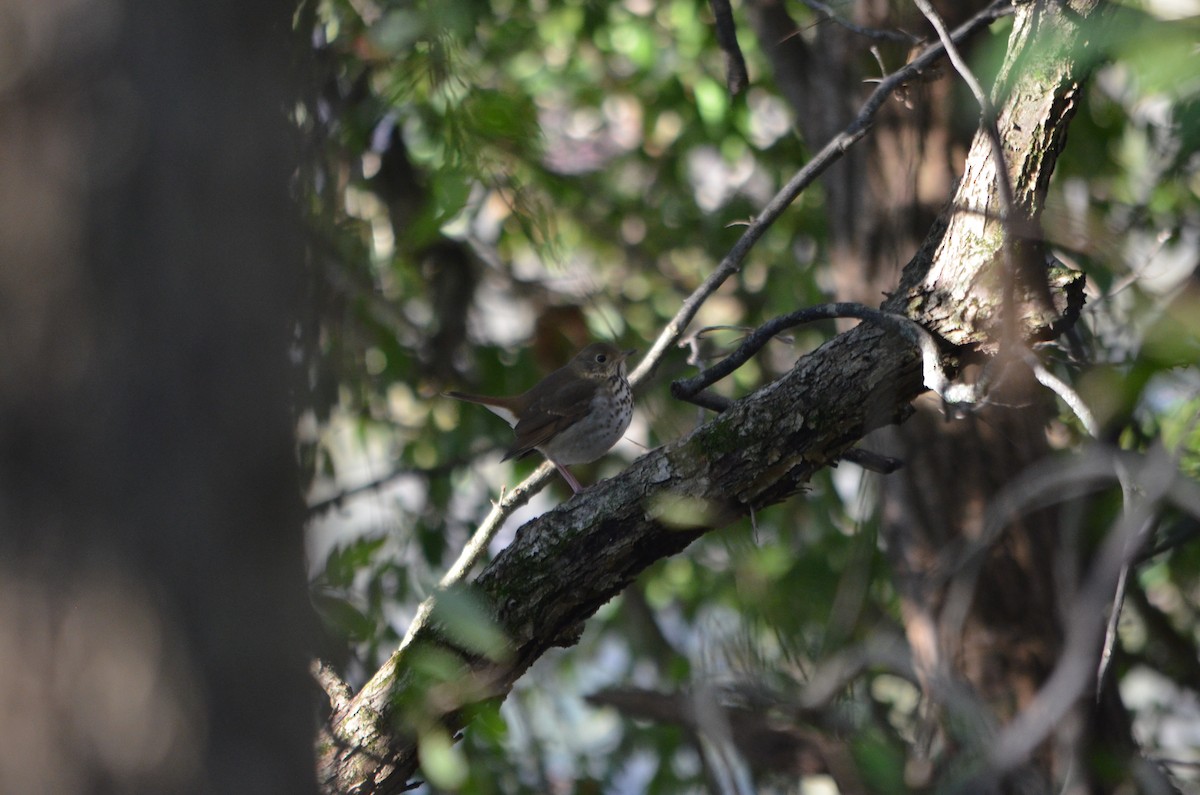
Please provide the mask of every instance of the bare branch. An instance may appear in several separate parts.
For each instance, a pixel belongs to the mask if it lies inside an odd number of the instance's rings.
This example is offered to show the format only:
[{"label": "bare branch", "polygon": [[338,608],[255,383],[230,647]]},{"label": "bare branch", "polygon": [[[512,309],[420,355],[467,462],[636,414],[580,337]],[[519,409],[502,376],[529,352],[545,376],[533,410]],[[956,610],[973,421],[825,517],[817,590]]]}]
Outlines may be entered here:
[{"label": "bare branch", "polygon": [[[1161,450],[1144,456],[1095,445],[1085,455],[1066,461],[1058,458],[1045,460],[1029,468],[1009,484],[992,500],[982,534],[958,553],[949,555],[941,574],[951,580],[941,621],[944,634],[955,635],[960,633],[973,598],[976,580],[987,551],[999,539],[1004,527],[1016,516],[1026,512],[1076,498],[1113,485],[1121,485],[1128,498],[1123,517],[1109,536],[1123,539],[1116,571],[1104,575],[1108,589],[1103,602],[1096,610],[1097,620],[1101,622],[1116,590],[1121,568],[1138,559],[1139,550],[1146,539],[1147,519],[1164,501],[1200,517],[1200,486],[1179,475],[1175,462]],[[1093,660],[1100,650],[1098,641],[1087,658]],[[1104,572],[1097,562],[1093,567],[1094,572]],[[1089,668],[1089,681],[1094,670]]]},{"label": "bare branch", "polygon": [[[683,303],[630,376],[630,381],[635,387],[653,373],[665,352],[675,344],[708,297],[739,269],[744,258],[769,227],[813,181],[868,132],[873,116],[893,92],[933,64],[946,51],[940,42],[925,48],[919,56],[881,81],[864,103],[858,115],[839,134],[835,136],[803,167],[788,182],[749,225],[715,270]],[[997,19],[1012,12],[1008,0],[999,0],[956,29],[951,36],[952,41],[961,41],[984,28]]]},{"label": "bare branch", "polygon": [[908,318],[874,309],[852,302],[840,302],[807,308],[772,319],[752,332],[734,352],[717,364],[690,378],[678,380],[672,383],[671,390],[675,397],[704,405],[700,400],[710,400],[712,396],[703,395],[702,390],[731,373],[747,361],[773,337],[785,329],[817,320],[843,318],[857,318],[876,325],[901,336],[919,350],[922,357],[925,387],[945,398],[949,380],[940,361],[941,354],[937,342],[927,330]]},{"label": "bare branch", "polygon": [[[506,494],[502,492],[500,500],[493,503],[492,510],[472,535],[454,563],[439,582],[438,589],[445,589],[462,581],[480,560],[490,543],[505,521],[512,513],[525,504],[550,480],[554,473],[554,465],[545,460],[535,472]],[[436,603],[436,593],[423,601],[408,628],[399,648],[404,649],[427,622]]]},{"label": "bare branch", "polygon": [[1006,276],[1002,303],[1003,333],[1000,348],[1003,354],[1011,345],[1024,345],[1016,337],[1016,325],[1014,321],[1016,280],[1017,274],[1013,231],[1009,225],[1015,217],[1014,210],[1015,200],[997,120],[997,112],[950,36],[941,17],[927,0],[913,0],[936,30],[953,66],[970,90],[981,110],[980,124],[989,142],[993,161],[1004,235],[1002,246]]},{"label": "bare branch", "polygon": [[332,665],[323,660],[315,659],[310,663],[310,673],[316,681],[326,693],[329,699],[331,707],[335,711],[342,708],[351,698],[353,694],[351,688],[338,674]]},{"label": "bare branch", "polygon": [[1086,404],[1074,389],[1047,370],[1034,354],[1027,352],[1024,358],[1025,362],[1032,370],[1037,380],[1042,384],[1057,394],[1072,411],[1080,421],[1089,435],[1094,439],[1098,438],[1100,434],[1100,428],[1094,416]]},{"label": "bare branch", "polygon": [[[871,119],[892,92],[937,60],[945,52],[942,44],[932,44],[913,61],[882,80],[864,104],[858,116],[795,175],[750,224],[716,269],[685,301],[628,378],[635,388],[652,374],[670,346],[675,344],[708,297],[739,269],[742,261],[761,236],[800,194],[809,185],[869,130]],[[461,580],[477,562],[504,520],[549,482],[553,467],[548,463],[544,463],[499,502],[475,533],[441,582],[441,587]],[[951,37],[956,41],[964,39],[1012,10],[1007,0],[997,1],[959,27]],[[433,605],[433,596],[422,604],[406,635],[410,639],[427,619]],[[716,411],[723,411],[729,403],[717,395],[693,396],[693,402]]]},{"label": "bare branch", "polygon": [[[546,649],[574,642],[584,621],[651,563],[681,550],[704,532],[793,495],[814,473],[839,456],[867,431],[896,419],[922,387],[916,353],[870,328],[860,327],[843,334],[804,359],[769,389],[759,390],[686,437],[644,455],[616,477],[601,482],[522,527],[514,539],[472,583],[468,592],[486,609],[510,644],[502,659],[490,659],[467,651],[437,622],[423,621],[409,633],[404,645],[328,724],[319,746],[327,751],[321,765],[326,792],[347,791],[353,782],[376,781],[369,791],[396,792],[416,766],[416,738],[397,733],[395,726],[413,727],[418,720],[440,720],[451,733],[463,725],[462,704],[501,695]],[[427,707],[434,715],[423,718],[409,711],[430,697],[412,662],[424,649],[452,661],[462,689],[436,688],[440,700]],[[696,509],[683,517],[669,508],[681,502]],[[823,418],[815,427],[809,421],[813,415]]]},{"label": "bare branch", "polygon": [[848,450],[841,456],[841,460],[855,464],[867,470],[881,474],[891,474],[905,465],[902,460],[894,457],[888,456],[864,448],[856,447]]},{"label": "bare branch", "polygon": [[[511,645],[503,660],[465,651],[436,621],[418,626],[402,648],[328,724],[321,746],[323,782],[327,789],[365,782],[364,791],[394,792],[416,768],[416,737],[403,733],[418,720],[437,723],[453,734],[464,724],[466,703],[502,695],[548,648],[571,643],[586,619],[652,562],[679,551],[705,531],[784,499],[869,430],[905,415],[911,399],[927,385],[920,374],[924,360],[912,343],[902,345],[879,329],[861,326],[826,343],[776,382],[742,399],[682,439],[644,455],[618,476],[600,483],[522,527],[514,540],[465,592],[478,597]],[[943,52],[940,44],[926,49],[914,62],[884,80],[867,101],[859,117],[834,138],[767,205],[709,277],[687,298],[632,375],[635,384],[646,380],[668,349],[679,340],[703,303],[732,274],[765,231],[818,175],[867,133],[873,115],[895,88],[927,67]],[[459,692],[437,687],[439,701],[429,706],[414,656],[427,649],[447,661],[455,684],[467,682]],[[1010,10],[1007,3],[998,3],[954,33],[964,36]],[[681,500],[698,509],[681,519],[667,508]],[[919,280],[931,275],[916,260],[907,278]],[[971,260],[966,285],[989,265]],[[926,323],[929,306],[914,304],[913,315]],[[898,312],[911,295],[895,298]],[[884,313],[897,326],[909,323]]]},{"label": "bare branch", "polygon": [[819,13],[832,22],[854,33],[874,40],[889,41],[912,45],[921,43],[921,38],[901,30],[880,29],[861,26],[842,17],[829,5],[819,0],[802,0],[806,6]]},{"label": "bare branch", "polygon": [[346,500],[367,492],[374,491],[384,487],[396,480],[406,477],[416,477],[426,479],[441,477],[465,463],[461,459],[442,463],[430,468],[408,467],[398,467],[383,475],[360,484],[346,488],[331,496],[311,503],[307,508],[307,514],[311,517],[342,506]]},{"label": "bare branch", "polygon": [[737,40],[735,27],[729,0],[709,0],[714,15],[717,41],[725,57],[727,89],[731,95],[737,95],[745,89],[749,81],[745,62]]},{"label": "bare branch", "polygon": [[[1066,621],[1067,636],[1063,651],[1054,670],[1028,707],[1016,716],[999,734],[988,755],[989,769],[984,778],[998,777],[1024,763],[1036,748],[1056,727],[1062,718],[1094,680],[1096,658],[1105,624],[1104,617],[1122,570],[1131,558],[1135,540],[1162,500],[1169,498],[1192,502],[1200,498],[1193,484],[1183,486],[1168,455],[1151,455],[1142,460],[1136,474],[1142,497],[1121,518],[1102,546],[1081,589],[1070,608]],[[1130,460],[1123,457],[1113,459],[1114,463]]]}]

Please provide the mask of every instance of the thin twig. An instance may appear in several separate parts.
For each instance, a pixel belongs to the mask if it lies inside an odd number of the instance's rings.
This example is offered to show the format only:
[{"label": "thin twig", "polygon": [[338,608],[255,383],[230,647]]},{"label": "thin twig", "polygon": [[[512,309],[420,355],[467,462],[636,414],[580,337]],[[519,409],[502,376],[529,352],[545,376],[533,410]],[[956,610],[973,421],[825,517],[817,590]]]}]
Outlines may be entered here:
[{"label": "thin twig", "polygon": [[[1015,200],[998,124],[998,114],[986,93],[952,40],[940,16],[927,0],[913,0],[933,26],[946,49],[948,58],[975,98],[981,110],[981,124],[990,144],[1000,204],[1000,221],[1004,229],[1002,252],[1006,275],[1002,300],[1002,335],[998,357],[1006,360],[1006,353],[1022,343],[1016,339],[1016,325],[1015,293],[1017,277],[1016,253],[1014,249],[1017,231],[1016,227]],[[1024,349],[1022,357],[1031,369],[1039,382],[1056,393],[1076,415],[1092,438],[1098,438],[1099,426],[1085,403],[1071,387],[1048,371],[1032,353]]]},{"label": "thin twig", "polygon": [[[944,634],[954,636],[960,635],[969,609],[973,602],[977,579],[988,550],[995,544],[1008,524],[1025,513],[1087,495],[1115,484],[1130,494],[1130,473],[1136,473],[1136,483],[1152,490],[1159,501],[1165,501],[1194,516],[1200,517],[1200,486],[1180,476],[1174,464],[1162,465],[1163,455],[1141,455],[1119,451],[1098,444],[1092,446],[1085,455],[1065,461],[1059,458],[1046,459],[1029,467],[1005,486],[989,503],[982,532],[958,553],[949,555],[936,576],[949,580],[941,621]],[[1121,550],[1125,561],[1136,561],[1139,556],[1138,543]],[[1124,520],[1133,528],[1122,532],[1129,534],[1143,526],[1126,515]],[[1149,500],[1143,495],[1139,500],[1139,508]]]},{"label": "thin twig", "polygon": [[1116,643],[1120,617],[1124,605],[1130,569],[1140,551],[1158,523],[1159,519],[1157,515],[1147,516],[1142,526],[1135,535],[1131,537],[1129,545],[1131,549],[1122,565],[1114,590],[1114,594],[1108,611],[1109,615],[1104,634],[1104,639],[1095,676],[1095,700],[1099,703],[1103,690],[1104,681],[1111,662]]},{"label": "thin twig", "polygon": [[903,460],[858,447],[852,447],[844,452],[840,457],[840,459],[857,465],[867,470],[881,474],[891,474],[904,466]]},{"label": "thin twig", "polygon": [[[464,547],[454,564],[439,581],[438,587],[441,591],[463,580],[481,558],[490,543],[505,521],[514,511],[528,502],[551,478],[555,470],[553,464],[546,460],[538,469],[513,489],[502,495],[500,500],[494,503],[492,509]],[[422,602],[408,628],[399,648],[404,649],[428,619],[436,602],[436,593]]]},{"label": "thin twig", "polygon": [[[712,274],[686,298],[629,377],[631,385],[636,387],[653,373],[667,350],[676,344],[707,298],[735,273],[752,247],[800,194],[806,188],[868,131],[873,117],[893,91],[927,68],[946,51],[939,42],[926,47],[919,56],[881,81],[864,103],[857,117],[795,174],[748,226]],[[535,494],[548,482],[554,470],[550,462],[546,462],[494,506],[492,511],[472,537],[440,584],[443,588],[462,579],[476,563],[506,518]],[[1008,0],[998,0],[957,28],[951,38],[956,41],[966,38],[1012,10]],[[401,646],[405,647],[429,618],[436,595],[424,600],[410,625]],[[723,400],[714,395],[712,404]]]},{"label": "thin twig", "polygon": [[818,0],[803,0],[805,5],[821,14],[830,21],[856,34],[875,40],[898,42],[910,45],[915,45],[921,41],[920,37],[901,30],[880,29],[865,27],[852,22],[843,18],[830,6]]},{"label": "thin twig", "polygon": [[917,680],[911,649],[903,637],[893,632],[874,632],[863,641],[850,645],[820,662],[807,679],[797,698],[798,707],[803,712],[810,713],[825,709],[845,692],[847,686],[869,669],[879,669],[911,682]]},{"label": "thin twig", "polygon": [[[1131,541],[1116,586],[1096,677],[1096,697],[1099,699],[1115,645],[1120,615],[1124,604],[1130,567],[1136,563],[1142,549],[1146,547],[1159,523],[1159,517],[1155,515],[1147,519],[1136,536]],[[1127,469],[1118,464],[1118,470],[1121,480],[1124,511],[1129,512],[1129,506],[1142,498]],[[1168,452],[1164,450],[1168,469],[1173,473],[1179,470],[1180,454],[1179,450]],[[1194,417],[1182,436],[1183,440],[1189,438],[1200,417]]]},{"label": "thin twig", "polygon": [[[752,221],[712,274],[685,299],[677,313],[668,323],[630,376],[631,385],[636,386],[652,374],[667,351],[675,345],[704,302],[732,275],[738,271],[745,256],[766,230],[811,183],[868,132],[873,117],[896,89],[932,65],[946,51],[942,43],[934,43],[925,48],[919,56],[881,81],[861,107],[859,114],[800,169]],[[998,0],[957,28],[950,38],[959,42],[1013,10],[1008,0]]]},{"label": "thin twig", "polygon": [[399,467],[386,474],[355,486],[349,487],[329,497],[317,501],[307,506],[307,514],[311,517],[341,506],[346,500],[365,492],[377,490],[402,477],[417,477],[428,479],[441,476],[462,465],[465,461],[455,460],[442,463],[430,468],[408,467]]},{"label": "thin twig", "polygon": [[[999,777],[1025,762],[1041,742],[1049,735],[1091,682],[1094,675],[1093,662],[1105,624],[1103,616],[1123,568],[1133,556],[1133,548],[1140,532],[1163,500],[1197,502],[1196,487],[1180,478],[1168,455],[1148,455],[1142,460],[1140,470],[1136,474],[1141,496],[1116,524],[1093,561],[1089,574],[1066,618],[1066,643],[1055,668],[1029,705],[1005,726],[988,752],[989,775]],[[1129,460],[1123,456],[1114,461]]]},{"label": "thin twig", "polygon": [[797,325],[823,319],[854,318],[875,324],[900,335],[919,349],[922,356],[925,386],[944,398],[950,382],[941,364],[939,347],[932,334],[915,322],[905,316],[888,313],[853,302],[839,302],[811,307],[774,318],[757,328],[729,356],[695,376],[673,382],[671,386],[672,395],[680,399],[695,402],[705,388],[728,375],[742,365],[779,332]]},{"label": "thin twig", "polygon": [[973,95],[981,109],[981,123],[991,145],[992,155],[997,173],[997,184],[1004,220],[1011,217],[1015,202],[1012,186],[1009,180],[1006,160],[997,121],[998,115],[986,93],[957,48],[956,39],[946,28],[944,22],[928,0],[913,0],[935,29],[950,61]]},{"label": "thin twig", "polygon": [[466,545],[456,561],[439,582],[440,587],[445,588],[462,580],[481,557],[507,517],[514,511],[528,502],[532,497],[550,477],[553,472],[553,465],[546,462],[528,478],[512,490],[501,494],[501,499],[493,504],[492,509]]},{"label": "thin twig", "polygon": [[1100,428],[1093,414],[1078,393],[1069,385],[1050,372],[1032,352],[1026,352],[1024,359],[1039,382],[1057,394],[1072,411],[1080,421],[1087,433],[1094,439],[1098,438],[1100,434]]}]

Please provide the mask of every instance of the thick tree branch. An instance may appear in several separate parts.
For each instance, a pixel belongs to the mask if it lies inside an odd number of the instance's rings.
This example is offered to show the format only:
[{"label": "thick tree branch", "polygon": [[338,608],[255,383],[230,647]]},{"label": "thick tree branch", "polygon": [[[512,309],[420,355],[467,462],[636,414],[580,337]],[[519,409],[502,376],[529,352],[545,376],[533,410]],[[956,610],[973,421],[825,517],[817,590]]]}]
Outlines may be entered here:
[{"label": "thick tree branch", "polygon": [[[630,382],[636,388],[653,374],[666,351],[677,342],[702,305],[726,280],[740,269],[741,263],[755,243],[803,191],[869,131],[873,117],[891,94],[926,69],[945,53],[943,44],[937,43],[929,46],[915,59],[879,82],[853,121],[796,173],[749,225],[713,273],[684,300],[677,312],[630,375]],[[460,581],[475,566],[491,539],[511,513],[541,489],[550,479],[554,466],[545,462],[496,505],[439,585],[445,587]],[[955,30],[951,36],[952,41],[962,41],[1011,11],[1009,0],[998,0]],[[693,396],[692,401],[718,412],[728,407],[727,401],[719,396],[706,393]],[[429,600],[421,606],[406,636],[411,638],[429,616],[434,604]]]},{"label": "thick tree branch", "polygon": [[[435,618],[424,623],[363,690],[333,716],[323,749],[322,768],[326,792],[399,792],[417,768],[416,740],[395,735],[393,727],[441,721],[451,733],[464,726],[463,707],[507,692],[517,678],[550,647],[573,644],[585,620],[653,562],[682,550],[700,535],[797,493],[815,472],[828,465],[871,430],[906,416],[911,400],[923,390],[921,357],[914,346],[874,328],[860,326],[826,343],[778,381],[733,404],[727,411],[681,440],[643,456],[623,472],[523,526],[512,543],[483,572],[470,590],[510,645],[489,655],[469,650],[472,644]],[[429,681],[415,661],[438,657],[451,684]]]},{"label": "thick tree branch", "polygon": [[[434,620],[428,622],[331,721],[322,767],[326,792],[396,792],[417,768],[416,743],[393,735],[392,725],[421,726],[423,709],[441,718],[452,733],[463,725],[462,706],[506,693],[514,681],[549,648],[573,642],[583,622],[651,563],[678,552],[703,533],[797,493],[812,476],[872,429],[904,417],[910,400],[923,390],[919,354],[911,347],[872,328],[860,327],[840,336],[802,360],[782,379],[742,400],[683,439],[643,456],[617,477],[602,482],[522,527],[514,540],[480,575],[472,590],[511,645],[504,653],[489,657],[464,650],[465,642]],[[412,661],[434,651],[457,671],[452,678],[471,684],[450,694],[441,688],[434,704],[425,699],[434,686],[418,674]]]},{"label": "thick tree branch", "polygon": [[[471,705],[504,695],[533,662],[552,647],[573,644],[586,620],[653,562],[680,551],[704,533],[799,492],[815,472],[833,462],[869,431],[907,416],[910,401],[924,390],[921,356],[913,345],[865,324],[839,336],[799,361],[788,374],[741,400],[682,439],[641,457],[619,476],[600,483],[522,527],[512,542],[465,592],[497,630],[487,642],[455,628],[454,616],[433,613],[363,689],[332,715],[320,746],[322,785],[328,793],[388,793],[401,791],[417,768],[417,736],[428,731],[455,733],[466,724]],[[905,273],[903,288],[888,304],[889,311],[907,316],[957,345],[985,345],[989,338],[981,319],[999,316],[1000,296],[977,287],[991,277],[1003,230],[987,241],[993,256],[981,256],[977,238],[952,269],[945,250],[938,253],[941,267],[930,269],[930,256],[938,243],[951,243],[942,224]],[[1073,104],[1072,62],[1060,49],[1047,48],[1067,62],[1056,66],[1057,79],[1013,93],[999,120],[1010,158],[1017,210],[1034,218]],[[704,285],[691,295],[634,373],[634,381],[646,378],[666,348],[675,343],[708,295],[737,269],[749,248],[810,181],[867,131],[871,116],[892,89],[941,55],[940,44],[913,61],[910,74],[887,77],[864,107],[862,114],[800,171],[758,217]],[[1051,337],[1065,320],[1036,312],[1022,321],[1021,336],[1032,339]],[[972,155],[967,176],[995,190],[986,149]],[[986,204],[952,216],[949,225],[993,215]],[[1066,294],[1078,280],[1064,276],[1051,287]]]},{"label": "thick tree branch", "polygon": [[729,356],[695,376],[673,382],[670,388],[674,397],[706,406],[706,399],[710,397],[703,390],[733,372],[747,361],[772,338],[786,329],[823,319],[857,318],[875,325],[899,336],[915,347],[921,354],[924,386],[946,400],[950,382],[941,361],[941,352],[933,335],[917,323],[906,317],[887,313],[853,302],[840,302],[811,307],[774,318],[756,329]]},{"label": "thick tree branch", "polygon": [[[900,288],[887,303],[890,310],[929,316],[946,340],[955,345],[979,345],[992,352],[998,350],[1004,318],[1016,318],[1015,338],[1035,341],[1034,328],[1041,328],[1056,336],[1081,308],[1082,281],[1041,251],[1039,225],[1048,184],[1076,107],[1082,80],[1100,54],[1087,41],[1097,29],[1089,19],[1096,3],[1089,0],[1066,3],[1027,3],[1019,6],[1008,54],[994,91],[997,98],[996,122],[1004,157],[996,158],[986,124],[974,138],[957,194],[944,219],[944,233],[931,235],[926,244],[932,250],[933,267],[905,271]],[[991,273],[989,284],[958,280],[958,270],[977,271],[980,261],[999,261],[1010,238],[1017,247],[1014,279],[1008,280]],[[1010,286],[1016,289],[1013,312],[999,299]],[[1063,296],[1072,298],[1070,308],[1058,302]]]}]

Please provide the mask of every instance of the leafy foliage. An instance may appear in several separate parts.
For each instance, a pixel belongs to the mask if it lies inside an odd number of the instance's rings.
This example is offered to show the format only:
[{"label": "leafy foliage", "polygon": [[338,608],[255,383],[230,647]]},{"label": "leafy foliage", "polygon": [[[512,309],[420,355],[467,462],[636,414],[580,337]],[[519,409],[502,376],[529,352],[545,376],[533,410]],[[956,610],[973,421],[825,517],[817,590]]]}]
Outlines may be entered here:
[{"label": "leafy foliage", "polygon": [[[314,503],[372,482],[313,513],[311,551],[316,600],[334,635],[348,646],[350,679],[369,674],[390,654],[421,598],[433,588],[501,487],[527,474],[535,462],[494,463],[509,431],[489,413],[438,397],[452,385],[500,394],[520,392],[594,336],[644,348],[736,238],[738,222],[752,216],[822,141],[799,141],[756,38],[739,30],[752,79],[746,96],[728,97],[708,5],[700,0],[547,3],[525,0],[451,0],[395,4],[358,0],[325,0],[304,6],[297,25],[312,27],[322,87],[295,115],[315,147],[301,182],[312,222],[311,314],[300,335],[307,387],[304,450]],[[683,712],[651,722],[623,721],[583,697],[627,685],[680,693],[720,685],[726,702],[748,699],[787,724],[804,712],[797,696],[821,660],[881,637],[900,637],[898,601],[878,547],[875,481],[845,463],[814,481],[810,494],[698,541],[682,555],[662,562],[591,622],[579,647],[542,660],[503,707],[482,709],[459,747],[431,734],[422,758],[429,792],[683,792],[750,778],[788,792],[798,761],[769,757],[715,758]],[[1087,272],[1092,290],[1080,335],[1085,357],[1058,355],[1059,364],[1122,447],[1142,451],[1165,443],[1191,478],[1200,477],[1199,289],[1193,273],[1200,232],[1199,88],[1191,66],[1197,20],[1167,22],[1131,5],[1112,60],[1087,88],[1048,202],[1046,227],[1055,250]],[[737,342],[739,328],[826,298],[831,292],[829,223],[820,190],[812,189],[758,243],[735,281],[706,304],[697,324],[722,327],[697,342],[705,358]],[[1141,568],[1122,636],[1132,662],[1184,684],[1190,668],[1178,652],[1200,642],[1200,571],[1195,518],[1179,515],[1161,526],[1165,550]],[[868,665],[839,692],[833,722],[816,730],[846,741],[867,792],[897,792],[920,718],[914,686],[882,665]],[[694,366],[680,350],[643,395],[629,443],[583,473],[585,483],[693,427],[696,409],[670,401],[663,384]],[[773,344],[720,388],[736,396],[767,382],[830,331],[809,329]],[[802,38],[832,35],[833,23],[796,8]],[[1066,451],[1080,449],[1080,432],[1066,411],[1055,436]],[[531,508],[539,511],[568,493],[557,486]],[[1155,626],[1170,625],[1174,644],[1156,645]]]}]

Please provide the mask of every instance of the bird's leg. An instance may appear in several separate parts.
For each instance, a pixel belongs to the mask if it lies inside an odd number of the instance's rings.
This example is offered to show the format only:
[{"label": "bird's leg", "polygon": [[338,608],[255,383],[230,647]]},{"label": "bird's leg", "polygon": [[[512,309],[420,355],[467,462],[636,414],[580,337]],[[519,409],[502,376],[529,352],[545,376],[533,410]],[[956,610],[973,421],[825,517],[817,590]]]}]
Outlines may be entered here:
[{"label": "bird's leg", "polygon": [[568,483],[576,494],[581,492],[583,488],[579,482],[567,468],[567,467],[556,462],[552,462]]}]

